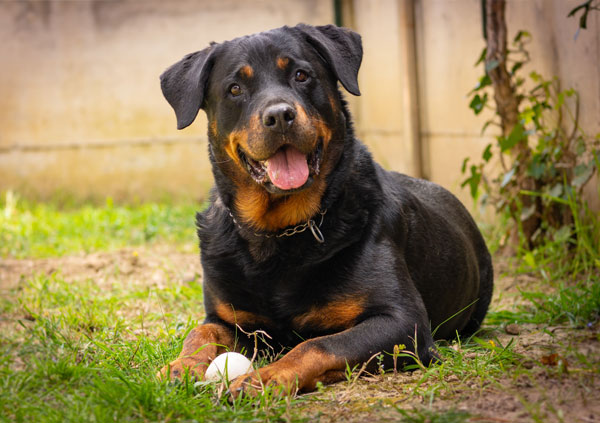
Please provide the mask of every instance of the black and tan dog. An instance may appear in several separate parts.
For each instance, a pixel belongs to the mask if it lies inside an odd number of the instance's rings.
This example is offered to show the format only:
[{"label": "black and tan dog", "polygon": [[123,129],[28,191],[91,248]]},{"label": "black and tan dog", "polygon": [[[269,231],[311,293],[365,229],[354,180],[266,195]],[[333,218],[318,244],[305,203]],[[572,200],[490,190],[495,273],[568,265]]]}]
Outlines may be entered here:
[{"label": "black and tan dog", "polygon": [[269,383],[306,391],[315,388],[317,382],[331,383],[344,378],[345,367],[363,363],[380,351],[389,369],[395,344],[415,348],[420,360],[427,365],[437,357],[431,328],[436,328],[435,338],[465,337],[478,329],[487,311],[493,287],[491,258],[480,233],[464,206],[450,193],[437,185],[382,169],[371,157],[364,145],[354,137],[349,113],[338,87],[338,80],[349,93],[359,95],[357,76],[362,58],[361,36],[351,31],[333,26],[300,26],[280,28],[218,44],[188,55],[165,71],[161,78],[162,92],[175,111],[179,129],[189,126],[202,108],[208,115],[209,154],[216,184],[208,210],[196,216],[204,276],[205,322],[187,335],[180,357],[161,370],[162,376],[179,377],[187,370],[201,378],[212,358],[229,349],[253,352],[253,342],[240,332],[264,331],[272,337],[270,344],[291,348],[281,359],[237,379],[229,387],[235,396],[240,390],[253,391]]}]

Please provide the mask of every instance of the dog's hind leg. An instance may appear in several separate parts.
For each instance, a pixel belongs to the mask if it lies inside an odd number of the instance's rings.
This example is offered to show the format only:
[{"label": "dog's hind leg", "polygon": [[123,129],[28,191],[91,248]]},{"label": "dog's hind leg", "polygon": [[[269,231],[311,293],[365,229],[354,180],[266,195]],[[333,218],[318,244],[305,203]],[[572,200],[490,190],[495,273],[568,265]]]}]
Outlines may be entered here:
[{"label": "dog's hind leg", "polygon": [[460,333],[460,336],[464,338],[471,336],[478,331],[486,315],[493,293],[493,267],[490,255],[487,252],[479,261],[480,282],[478,302],[477,303],[474,311],[469,321]]}]

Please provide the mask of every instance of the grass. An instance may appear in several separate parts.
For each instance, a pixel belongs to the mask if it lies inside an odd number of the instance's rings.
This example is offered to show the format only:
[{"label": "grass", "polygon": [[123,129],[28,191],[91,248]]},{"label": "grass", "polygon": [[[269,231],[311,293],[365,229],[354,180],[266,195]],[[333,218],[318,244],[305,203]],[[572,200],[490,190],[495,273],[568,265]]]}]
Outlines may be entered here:
[{"label": "grass", "polygon": [[477,391],[492,383],[497,382],[510,371],[521,370],[521,365],[525,360],[522,355],[514,351],[513,341],[508,341],[505,345],[491,333],[482,338],[476,337],[446,345],[439,343],[438,349],[443,360],[441,364],[424,369],[415,383],[411,388],[410,394],[426,404],[432,405],[437,398],[443,398],[456,395],[457,386],[468,384],[469,389]]},{"label": "grass", "polygon": [[550,292],[538,291],[524,291],[520,294],[527,304],[516,306],[516,311],[506,310],[491,311],[487,317],[487,324],[500,324],[508,322],[515,322],[554,325],[567,324],[573,327],[580,328],[591,325],[600,319],[600,278],[590,276],[572,284],[561,282],[551,287]]},{"label": "grass", "polygon": [[[535,291],[522,290],[521,294],[527,305],[518,305],[514,311],[503,310],[490,313],[487,323],[500,323],[504,321],[518,321],[530,323],[555,325],[567,323],[574,327],[583,327],[600,319],[600,220],[596,212],[592,211],[582,201],[573,190],[566,190],[569,194],[567,199],[559,198],[544,194],[545,200],[568,207],[573,215],[573,223],[559,228],[553,228],[543,222],[542,226],[546,233],[546,239],[533,250],[520,246],[512,260],[510,273],[514,275],[527,274],[541,280],[544,288],[537,286]],[[496,252],[499,248],[500,233],[507,233],[508,216],[504,216],[496,227],[486,226],[487,238],[496,241],[488,242]],[[526,192],[531,196],[540,196],[541,194],[533,192]]]},{"label": "grass", "polygon": [[408,410],[398,409],[398,411],[403,417],[402,421],[406,423],[459,423],[468,422],[470,418],[470,414],[463,411],[457,411],[451,410],[444,412],[438,413],[425,410]]},{"label": "grass", "polygon": [[61,256],[86,252],[112,250],[124,247],[159,242],[174,244],[195,243],[194,218],[199,205],[189,204],[172,205],[168,204],[147,203],[134,206],[114,205],[111,199],[107,199],[105,205],[100,207],[90,205],[72,206],[65,209],[51,203],[33,203],[22,200],[9,191],[0,202],[0,257],[32,258]]},{"label": "grass", "polygon": [[[242,397],[230,404],[218,385],[195,384],[191,381],[174,385],[158,380],[155,376],[157,370],[177,356],[186,333],[199,323],[191,317],[201,310],[202,286],[198,281],[181,282],[167,278],[160,287],[152,286],[137,276],[121,273],[117,262],[102,284],[94,278],[73,279],[66,269],[21,278],[17,286],[0,292],[0,422],[72,422],[223,421],[305,421],[290,414],[291,404],[301,401],[275,397],[270,390],[258,402]],[[193,220],[197,207],[193,205],[145,204],[134,206],[115,205],[109,200],[102,206],[83,205],[63,208],[58,205],[17,201],[8,193],[0,205],[0,256],[22,258],[58,257],[86,252],[114,250],[128,246],[167,243],[173,248],[197,248]]]},{"label": "grass", "polygon": [[133,308],[137,299],[150,296],[146,288],[132,287],[106,291],[100,288],[92,281],[68,281],[54,274],[49,276],[40,275],[25,282],[0,301],[0,310],[5,319],[19,322],[17,329],[0,331],[0,421],[46,422],[93,421],[103,422],[188,421],[280,421],[289,410],[290,402],[269,394],[261,398],[259,404],[243,397],[231,404],[221,395],[217,385],[195,384],[188,380],[181,384],[173,385],[162,382],[154,376],[159,368],[178,354],[183,337],[198,322],[181,320],[189,310],[188,302],[196,302],[201,296],[201,285],[197,284],[184,292],[174,292],[169,289],[155,290],[146,301],[154,303],[149,309],[154,311],[140,315],[121,314],[122,309]]},{"label": "grass", "polygon": [[[361,368],[348,369],[348,382],[321,388],[319,393],[292,399],[273,396],[271,391],[258,399],[239,398],[231,404],[218,385],[190,382],[170,385],[155,378],[156,371],[178,355],[184,335],[198,323],[202,285],[198,280],[183,281],[165,271],[159,284],[148,283],[145,273],[123,274],[116,262],[110,272],[101,276],[79,277],[64,270],[27,275],[0,294],[0,421],[46,422],[93,421],[103,422],[194,421],[330,421],[339,413],[351,421],[371,412],[378,418],[404,422],[457,423],[480,420],[478,413],[455,408],[459,404],[466,404],[489,389],[506,390],[505,380],[536,379],[542,371],[546,378],[564,379],[560,366],[546,364],[547,352],[535,355],[516,346],[514,339],[502,331],[506,323],[531,324],[543,335],[554,336],[546,327],[559,324],[578,329],[598,324],[600,305],[600,280],[593,264],[598,258],[593,248],[568,246],[558,242],[535,254],[534,261],[521,260],[510,273],[535,275],[547,289],[523,291],[521,305],[506,309],[491,309],[484,329],[474,337],[451,343],[437,343],[443,363],[394,376],[389,371],[373,380],[356,377]],[[196,252],[193,220],[195,205],[147,204],[120,206],[108,202],[102,206],[71,206],[65,209],[57,205],[29,203],[5,196],[0,206],[0,254],[5,257],[51,257],[117,249],[128,246],[162,243]],[[569,340],[557,337],[553,345],[560,360],[569,360],[569,375],[582,375],[581,385],[589,387],[586,377],[600,377],[597,360],[576,348]],[[533,421],[544,421],[544,411],[525,397],[520,399]],[[562,255],[565,251],[578,254],[576,275]]]}]

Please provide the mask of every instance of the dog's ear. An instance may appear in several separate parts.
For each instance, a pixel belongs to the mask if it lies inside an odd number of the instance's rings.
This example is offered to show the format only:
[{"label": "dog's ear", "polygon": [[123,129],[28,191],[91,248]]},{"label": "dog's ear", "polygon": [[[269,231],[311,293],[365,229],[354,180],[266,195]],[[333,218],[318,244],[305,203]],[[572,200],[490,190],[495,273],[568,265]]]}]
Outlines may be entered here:
[{"label": "dog's ear", "polygon": [[199,110],[203,104],[208,78],[214,61],[214,47],[212,46],[200,51],[193,53],[187,55],[181,60],[170,67],[160,76],[161,84],[161,88],[164,96],[175,111],[177,122],[177,128],[182,129],[190,125],[195,119]]},{"label": "dog's ear", "polygon": [[357,78],[363,54],[362,44],[360,35],[348,29],[330,25],[316,27],[303,24],[299,24],[295,28],[303,34],[306,41],[317,50],[317,51],[327,62],[331,67],[337,78],[347,91],[357,96],[361,95],[360,94]]}]

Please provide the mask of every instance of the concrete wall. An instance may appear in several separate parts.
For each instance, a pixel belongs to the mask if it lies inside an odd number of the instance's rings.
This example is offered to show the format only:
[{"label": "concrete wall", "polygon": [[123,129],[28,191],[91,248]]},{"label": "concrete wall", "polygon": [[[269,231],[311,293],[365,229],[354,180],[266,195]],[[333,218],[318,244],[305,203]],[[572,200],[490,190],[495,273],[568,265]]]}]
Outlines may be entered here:
[{"label": "concrete wall", "polygon": [[206,151],[206,122],[203,112],[193,126],[177,132],[174,114],[160,92],[158,76],[167,67],[188,53],[204,48],[211,41],[219,41],[283,25],[296,23],[325,24],[333,21],[333,5],[328,1],[255,0],[248,2],[225,0],[187,1],[124,0],[120,1],[18,1],[0,2],[0,126],[0,190],[13,189],[44,198],[59,191],[79,197],[154,198],[164,196],[203,197],[212,182]]},{"label": "concrete wall", "polygon": [[[489,129],[483,137],[480,128],[492,116],[489,112],[476,117],[468,107],[469,99],[467,95],[483,72],[481,67],[475,68],[474,64],[485,45],[482,35],[480,0],[353,0],[352,5],[354,12],[352,25],[363,35],[365,58],[360,77],[362,96],[357,104],[359,134],[371,147],[376,157],[390,168],[417,175],[420,167],[421,175],[453,190],[468,206],[472,202],[467,190],[459,187],[464,178],[459,171],[466,156],[479,159],[485,146],[494,140],[495,130]],[[560,76],[563,88],[572,87],[581,92],[581,125],[589,135],[600,133],[600,13],[590,13],[587,31],[581,31],[575,40],[579,19],[565,17],[581,0],[507,0],[507,20],[510,41],[519,30],[528,30],[534,37],[529,49],[533,61],[523,68],[523,76],[535,69],[546,77]],[[411,60],[416,61],[416,81],[418,88],[416,99],[409,100],[417,103],[419,132],[416,141],[406,134],[406,127],[412,123],[407,104],[407,91],[413,89],[401,72],[409,70],[406,63]],[[406,12],[406,3],[414,3],[415,55],[406,50],[407,43],[400,40],[407,24],[401,15]],[[415,150],[420,151],[422,162],[419,166],[414,164]]]},{"label": "concrete wall", "polygon": [[[209,43],[296,22],[322,24],[334,22],[332,1],[257,0],[250,2],[227,0],[188,1],[124,0],[120,1],[37,1],[0,2],[0,140],[0,191],[10,188],[44,197],[61,190],[82,197],[153,198],[164,196],[202,198],[212,181],[206,156],[206,127],[203,112],[193,126],[177,132],[173,113],[159,91],[158,76],[162,70],[189,52],[202,48]],[[483,71],[473,66],[483,47],[480,0],[342,0],[344,24],[357,30],[363,37],[365,55],[359,78],[363,96],[350,99],[359,136],[368,143],[376,158],[388,168],[430,178],[456,192],[469,205],[469,195],[460,189],[460,167],[465,156],[479,157],[484,147],[493,140],[493,130],[482,137],[479,131],[487,117],[475,117],[469,108],[467,95]],[[600,13],[591,13],[587,29],[574,39],[578,21],[565,15],[582,0],[507,0],[509,37],[524,28],[534,35],[530,50],[533,60],[523,74],[534,68],[546,76],[559,75],[565,87],[574,86],[581,94],[581,125],[589,135],[600,131]]]}]

